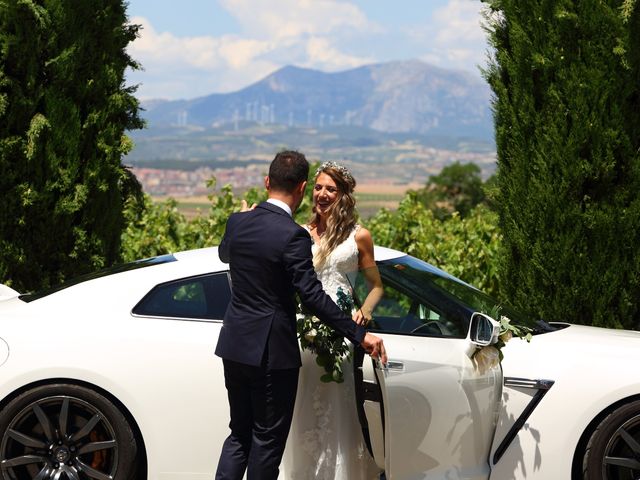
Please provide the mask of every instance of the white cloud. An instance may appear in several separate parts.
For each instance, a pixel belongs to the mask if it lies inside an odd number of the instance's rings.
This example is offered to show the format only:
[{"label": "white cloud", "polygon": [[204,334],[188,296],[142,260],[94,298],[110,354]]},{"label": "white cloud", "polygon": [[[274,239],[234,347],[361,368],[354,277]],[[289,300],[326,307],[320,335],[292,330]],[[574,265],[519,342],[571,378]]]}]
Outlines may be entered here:
[{"label": "white cloud", "polygon": [[229,35],[218,37],[203,36],[193,37],[179,37],[167,32],[157,32],[147,19],[136,16],[130,22],[142,25],[141,36],[130,45],[129,54],[143,66],[144,72],[133,72],[129,74],[130,83],[140,83],[139,94],[140,98],[191,98],[216,92],[234,91],[276,70],[279,65],[259,57],[273,47],[269,42]]},{"label": "white cloud", "polygon": [[307,60],[305,66],[312,68],[318,68],[325,71],[332,71],[342,69],[354,68],[367,63],[372,63],[376,60],[372,57],[359,57],[346,54],[341,52],[331,44],[330,39],[319,37],[313,37],[308,39],[306,46]]},{"label": "white cloud", "polygon": [[425,61],[447,68],[460,68],[477,72],[477,65],[485,65],[487,47],[486,34],[482,27],[482,18],[481,13],[483,6],[480,1],[460,0],[450,0],[446,5],[434,11],[431,23],[423,28],[411,30],[410,34],[414,41],[423,42],[430,47],[421,57]]},{"label": "white cloud", "polygon": [[[132,83],[140,83],[139,96],[144,99],[160,96],[171,98],[191,98],[216,92],[234,91],[255,82],[284,65],[295,65],[332,71],[354,67],[373,61],[372,57],[361,57],[348,54],[340,48],[341,34],[352,34],[376,28],[357,7],[351,4],[330,0],[281,0],[277,3],[263,0],[221,0],[223,4],[242,26],[242,32],[237,35],[180,37],[168,32],[158,32],[145,17],[133,17],[130,22],[142,25],[141,35],[129,48],[130,55],[143,65],[145,72],[133,72],[128,76]],[[160,85],[165,90],[159,95]],[[180,81],[187,82],[180,88]]]},{"label": "white cloud", "polygon": [[336,71],[382,61],[415,58],[446,68],[460,68],[477,72],[476,65],[485,63],[486,43],[485,34],[481,27],[480,0],[450,0],[443,6],[434,10],[428,23],[412,29],[402,24],[385,24],[384,29],[367,18],[363,10],[348,0],[220,0],[219,4],[235,19],[240,28],[236,34],[189,36],[179,36],[169,32],[157,30],[145,17],[133,17],[130,22],[142,25],[141,37],[132,43],[129,49],[129,54],[143,66],[145,72],[131,72],[128,76],[129,83],[141,83],[138,94],[142,98],[192,98],[218,92],[235,91],[253,83],[285,65],[295,65],[327,71]]},{"label": "white cloud", "polygon": [[246,33],[261,38],[276,40],[287,38],[295,38],[305,35],[324,35],[347,29],[354,31],[365,31],[376,28],[356,5],[334,0],[279,0],[275,2],[271,0],[220,0],[221,4],[229,13],[235,17]]},{"label": "white cloud", "polygon": [[242,38],[230,35],[219,37],[202,36],[196,37],[179,37],[167,32],[157,32],[147,19],[136,17],[130,22],[142,25],[141,37],[131,44],[130,52],[134,57],[138,56],[155,64],[173,65],[177,67],[193,67],[213,71],[223,66],[239,67],[247,64],[256,56],[267,51],[270,47],[268,42]]}]

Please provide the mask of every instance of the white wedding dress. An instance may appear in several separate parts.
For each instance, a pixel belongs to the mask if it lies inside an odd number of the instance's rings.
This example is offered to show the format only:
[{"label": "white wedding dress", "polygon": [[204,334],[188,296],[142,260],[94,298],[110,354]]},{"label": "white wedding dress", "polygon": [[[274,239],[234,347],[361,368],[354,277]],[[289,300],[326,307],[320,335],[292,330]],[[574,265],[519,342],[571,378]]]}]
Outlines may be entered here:
[{"label": "white wedding dress", "polygon": [[[380,476],[380,469],[376,466],[365,445],[357,414],[354,387],[353,369],[350,361],[345,361],[343,369],[345,379],[343,383],[321,383],[320,378],[324,371],[315,361],[315,355],[303,349],[301,366],[294,416],[281,467],[279,479],[288,480],[377,480]],[[326,293],[336,302],[338,288],[352,292],[346,275],[358,271],[358,249],[355,239],[356,227],[345,241],[335,248],[317,274]]]}]

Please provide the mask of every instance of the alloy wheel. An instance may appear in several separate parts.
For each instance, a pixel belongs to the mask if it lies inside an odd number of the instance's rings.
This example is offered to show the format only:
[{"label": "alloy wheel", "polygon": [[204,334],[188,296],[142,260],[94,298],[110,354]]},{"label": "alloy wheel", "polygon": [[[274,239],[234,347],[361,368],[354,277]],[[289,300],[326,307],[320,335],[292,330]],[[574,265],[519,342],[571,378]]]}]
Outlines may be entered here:
[{"label": "alloy wheel", "polygon": [[618,428],[609,440],[605,448],[602,463],[602,470],[603,478],[614,480],[640,480],[640,414],[629,419],[622,424]]},{"label": "alloy wheel", "polygon": [[118,446],[115,430],[103,412],[93,405],[82,399],[64,395],[55,395],[38,399],[28,404],[13,418],[4,432],[0,446],[0,467],[3,480],[65,480],[113,480],[118,464]]}]

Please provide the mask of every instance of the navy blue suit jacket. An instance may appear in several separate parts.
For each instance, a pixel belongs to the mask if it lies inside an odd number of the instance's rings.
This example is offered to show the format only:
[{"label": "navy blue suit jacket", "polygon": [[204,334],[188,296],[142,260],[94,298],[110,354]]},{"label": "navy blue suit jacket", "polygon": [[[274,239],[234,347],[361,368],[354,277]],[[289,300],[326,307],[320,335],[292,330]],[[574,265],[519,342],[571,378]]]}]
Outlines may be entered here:
[{"label": "navy blue suit jacket", "polygon": [[216,355],[226,359],[253,366],[264,365],[271,369],[295,368],[301,365],[300,354],[296,331],[296,291],[303,304],[321,320],[335,329],[354,343],[361,343],[366,331],[339,309],[335,303],[323,290],[313,268],[310,235],[281,208],[264,201],[252,211],[232,214],[227,222],[225,235],[219,247],[219,256],[222,261],[230,264],[232,287],[232,299],[226,312],[216,349]]}]

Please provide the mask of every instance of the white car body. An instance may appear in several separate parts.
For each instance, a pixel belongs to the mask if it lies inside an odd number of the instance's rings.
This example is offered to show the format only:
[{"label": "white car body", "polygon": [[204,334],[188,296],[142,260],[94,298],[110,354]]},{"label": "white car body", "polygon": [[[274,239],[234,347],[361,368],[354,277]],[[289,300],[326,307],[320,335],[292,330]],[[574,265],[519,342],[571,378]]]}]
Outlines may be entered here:
[{"label": "white car body", "polygon": [[[470,358],[477,346],[468,334],[462,338],[377,332],[384,338],[390,361],[385,367],[364,359],[364,377],[368,385],[378,389],[383,401],[382,410],[375,394],[364,401],[375,460],[386,470],[386,479],[571,479],[574,459],[581,465],[585,438],[596,425],[591,423],[613,405],[640,397],[640,333],[570,326],[556,331],[534,336],[530,343],[515,338],[505,346],[503,364],[480,373]],[[104,276],[78,284],[27,303],[9,289],[0,290],[0,408],[34,386],[65,383],[83,386],[109,399],[124,414],[136,435],[146,478],[153,480],[211,480],[223,442],[228,434],[228,409],[221,360],[213,354],[222,321],[218,319],[169,318],[131,313],[134,306],[157,285],[179,279],[229,270],[227,265],[219,261],[216,248],[174,253],[175,261]],[[539,390],[543,396],[496,463],[495,453],[505,436]],[[376,261],[391,261],[405,254],[376,246]],[[0,431],[0,466],[9,459],[3,450],[9,441],[7,431]],[[2,479],[12,469],[3,464]],[[54,478],[55,465],[50,467],[50,478]],[[0,410],[0,430],[5,421]]]},{"label": "white car body", "polygon": [[[617,330],[574,325],[550,334],[535,336],[530,343],[513,339],[504,348],[503,372],[505,377],[552,380],[554,384],[519,432],[517,439],[494,467],[491,478],[540,479],[570,478],[575,447],[591,421],[611,406],[619,402],[637,398],[640,391],[640,332]],[[496,439],[500,439],[529,402],[532,392],[525,388],[504,387]]]}]

